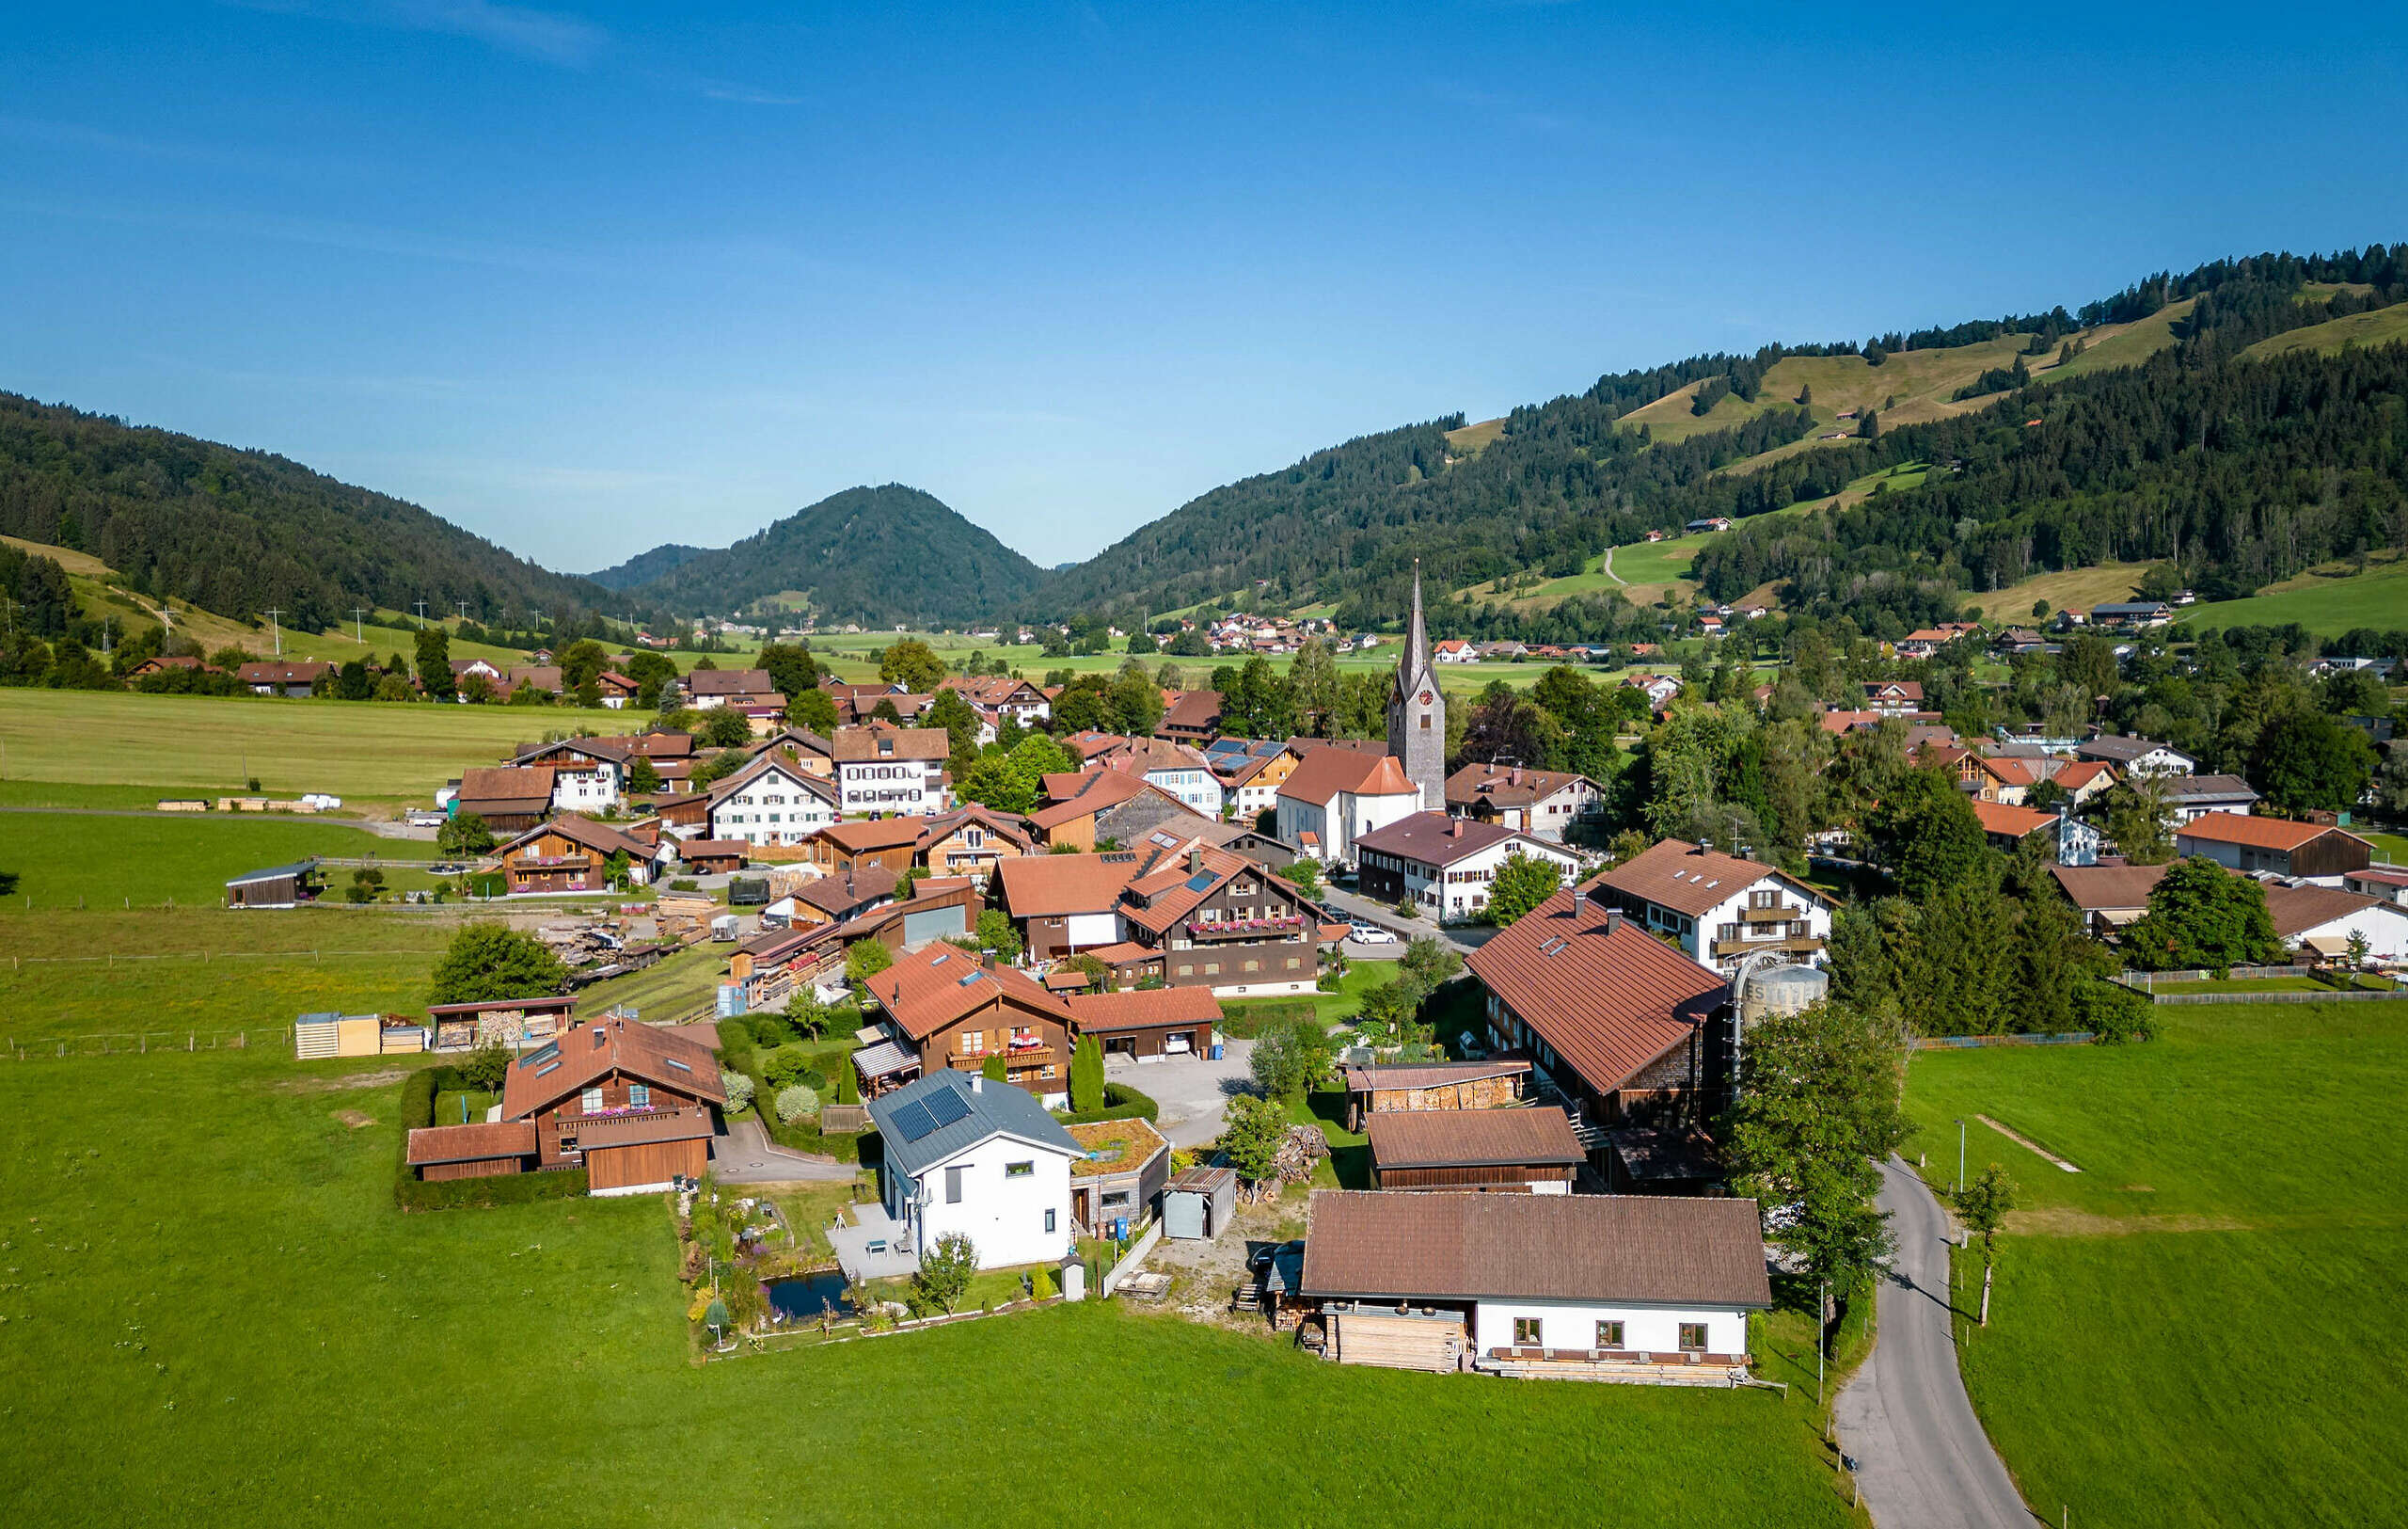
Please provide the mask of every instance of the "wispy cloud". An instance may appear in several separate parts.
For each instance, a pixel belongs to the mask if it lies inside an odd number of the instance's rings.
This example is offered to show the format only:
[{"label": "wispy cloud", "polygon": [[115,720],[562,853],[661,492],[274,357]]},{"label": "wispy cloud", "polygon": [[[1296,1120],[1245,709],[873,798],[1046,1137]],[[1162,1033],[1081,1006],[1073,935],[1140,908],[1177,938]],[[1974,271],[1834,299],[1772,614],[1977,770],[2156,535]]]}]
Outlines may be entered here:
[{"label": "wispy cloud", "polygon": [[1432,82],[1427,88],[1432,97],[1444,104],[1484,113],[1529,132],[1552,135],[1583,132],[1590,126],[1585,119],[1529,102],[1513,95],[1444,80]]},{"label": "wispy cloud", "polygon": [[545,275],[606,274],[639,268],[635,263],[571,249],[515,245],[341,221],[272,215],[229,215],[129,207],[94,202],[62,202],[0,197],[0,211],[20,215],[57,217],[130,227],[166,228],[189,233],[281,241],[373,254],[495,267]]},{"label": "wispy cloud", "polygon": [[699,88],[703,95],[708,99],[737,104],[771,106],[800,106],[807,104],[808,98],[780,93],[740,85],[717,82],[703,82]]},{"label": "wispy cloud", "polygon": [[565,68],[589,68],[610,44],[610,35],[603,27],[573,14],[494,3],[490,0],[219,0],[240,8],[396,29],[443,34],[471,39],[504,52]]}]

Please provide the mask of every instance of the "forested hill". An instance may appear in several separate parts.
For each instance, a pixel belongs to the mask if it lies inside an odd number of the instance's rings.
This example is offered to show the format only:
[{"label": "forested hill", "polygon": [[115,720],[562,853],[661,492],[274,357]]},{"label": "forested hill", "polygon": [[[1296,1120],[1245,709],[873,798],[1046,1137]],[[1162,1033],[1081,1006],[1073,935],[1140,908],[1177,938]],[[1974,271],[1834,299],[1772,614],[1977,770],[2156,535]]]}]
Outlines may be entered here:
[{"label": "forested hill", "polygon": [[654,548],[612,567],[586,575],[595,583],[614,591],[631,590],[660,579],[694,559],[710,555],[712,549],[672,543]]},{"label": "forested hill", "polygon": [[275,608],[286,628],[317,630],[347,621],[357,604],[408,611],[420,599],[448,612],[465,600],[469,616],[489,623],[536,611],[562,617],[615,599],[589,581],[551,573],[411,503],[336,481],[279,456],[244,450],[0,392],[0,533],[92,552],[145,593],[166,594],[238,620]]},{"label": "forested hill", "polygon": [[[2042,394],[2115,375],[2169,346],[2176,365],[2141,367],[2134,381],[2142,396],[2233,366],[2242,348],[2277,333],[2408,299],[2408,244],[2321,256],[2267,254],[2154,276],[2084,307],[1877,335],[1856,343],[1768,346],[1749,356],[1716,355],[1602,377],[1585,392],[1517,409],[1492,430],[1464,431],[1461,416],[1367,436],[1202,495],[1044,585],[1031,606],[1039,613],[1164,611],[1258,589],[1267,607],[1326,604],[1346,623],[1376,626],[1400,614],[1416,556],[1437,590],[1461,589],[1527,569],[1553,578],[1579,573],[1596,551],[1639,540],[1648,530],[1707,516],[1748,517],[1831,495],[1873,466],[1859,443],[1813,450],[1816,419],[1766,377],[1784,358],[1844,358],[1855,374],[1887,378],[1915,372],[1933,353],[1985,345],[1956,389],[1919,412],[1946,416],[1922,448],[1879,438],[1887,460],[1911,449],[1944,450],[1996,422],[1968,422],[1993,407],[2014,413],[2034,376],[2020,358],[2056,358]],[[1751,587],[1745,570],[1788,578],[1806,558],[1803,539],[1827,534],[1817,522],[1754,532],[1748,556],[1716,558],[1713,591],[1726,599]],[[2264,528],[2253,525],[2185,541],[2184,558],[2242,584],[2290,560],[2263,547]],[[1941,581],[1947,558],[1920,563],[1903,554],[1894,573]],[[2106,556],[2078,538],[2024,561]],[[2083,357],[2083,334],[2110,335],[2119,325],[2147,328]],[[2019,483],[2013,496],[2027,505],[2072,484]],[[2318,374],[2327,364],[2311,358],[2295,374]],[[1965,567],[1970,588],[1993,576]],[[1671,408],[1682,430],[1657,429]],[[2227,438],[2210,430],[2210,454]],[[2095,396],[2124,395],[2091,382]]]},{"label": "forested hill", "polygon": [[725,612],[783,595],[804,595],[822,624],[854,621],[866,625],[964,625],[999,617],[1023,601],[1044,577],[1035,565],[936,499],[915,488],[891,485],[848,489],[819,502],[726,549],[695,554],[632,593],[679,613]]}]

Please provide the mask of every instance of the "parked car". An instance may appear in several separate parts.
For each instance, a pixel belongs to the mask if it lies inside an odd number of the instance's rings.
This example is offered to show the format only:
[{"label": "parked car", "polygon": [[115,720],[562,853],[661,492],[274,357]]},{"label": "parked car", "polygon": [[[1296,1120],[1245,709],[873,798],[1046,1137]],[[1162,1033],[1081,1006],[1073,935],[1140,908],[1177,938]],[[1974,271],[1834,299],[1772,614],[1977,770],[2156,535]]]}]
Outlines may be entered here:
[{"label": "parked car", "polygon": [[1373,945],[1398,943],[1398,935],[1383,927],[1357,922],[1352,925],[1349,937],[1355,942]]},{"label": "parked car", "polygon": [[421,809],[413,811],[405,815],[404,820],[407,826],[419,828],[442,828],[449,820],[448,816],[441,811]]},{"label": "parked car", "polygon": [[1304,1239],[1296,1239],[1285,1243],[1269,1246],[1258,1250],[1248,1258],[1247,1266],[1252,1272],[1259,1273],[1268,1268],[1275,1258],[1282,1253],[1300,1253],[1305,1248]]}]

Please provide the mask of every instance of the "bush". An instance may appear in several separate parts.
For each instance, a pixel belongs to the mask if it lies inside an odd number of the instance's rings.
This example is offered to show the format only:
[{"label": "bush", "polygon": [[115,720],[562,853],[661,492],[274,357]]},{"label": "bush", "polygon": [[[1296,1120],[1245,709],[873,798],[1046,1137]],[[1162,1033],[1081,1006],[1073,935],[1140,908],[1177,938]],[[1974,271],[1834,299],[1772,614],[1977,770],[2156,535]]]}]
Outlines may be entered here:
[{"label": "bush", "polygon": [[2144,995],[2115,983],[2097,980],[2078,985],[2073,995],[2076,1022],[2081,1028],[2091,1031],[2099,1043],[2111,1044],[2147,1040],[2150,1036],[2151,1004]]},{"label": "bush", "polygon": [[682,892],[692,892],[698,890],[698,883],[690,878],[676,878],[671,880],[667,884],[669,890]]},{"label": "bush", "polygon": [[749,1025],[743,1018],[727,1018],[718,1022],[722,1064],[726,1069],[741,1073],[751,1073],[758,1070],[757,1055]]},{"label": "bush", "polygon": [[762,1059],[759,1070],[762,1077],[771,1090],[780,1090],[802,1082],[809,1066],[809,1055],[802,1046],[785,1043]]},{"label": "bush", "polygon": [[721,1071],[721,1080],[726,1097],[726,1109],[729,1114],[737,1113],[752,1103],[755,1094],[754,1079],[745,1074]]},{"label": "bush", "polygon": [[780,1122],[791,1124],[807,1116],[816,1116],[820,1107],[820,1096],[810,1088],[798,1084],[782,1089],[775,1096],[774,1108]]},{"label": "bush", "polygon": [[1087,1123],[1106,1121],[1141,1118],[1152,1123],[1158,1120],[1159,1107],[1155,1101],[1138,1091],[1121,1084],[1107,1082],[1103,1088],[1103,1107],[1085,1111],[1055,1111],[1055,1119],[1066,1123]]},{"label": "bush", "polygon": [[1269,1029],[1290,1027],[1297,1019],[1317,1016],[1317,1007],[1311,1000],[1297,999],[1251,1002],[1226,1006],[1218,1032],[1223,1038],[1250,1040],[1259,1038]]}]

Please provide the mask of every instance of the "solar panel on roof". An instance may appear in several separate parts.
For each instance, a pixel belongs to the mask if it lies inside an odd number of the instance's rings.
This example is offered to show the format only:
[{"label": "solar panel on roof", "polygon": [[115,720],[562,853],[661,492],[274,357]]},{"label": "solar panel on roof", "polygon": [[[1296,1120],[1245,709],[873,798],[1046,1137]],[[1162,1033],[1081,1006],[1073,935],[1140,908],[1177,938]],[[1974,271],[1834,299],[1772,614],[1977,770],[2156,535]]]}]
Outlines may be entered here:
[{"label": "solar panel on roof", "polygon": [[1213,874],[1208,871],[1199,871],[1186,880],[1185,885],[1188,890],[1201,892],[1210,889],[1215,883],[1216,879]]},{"label": "solar panel on roof", "polygon": [[896,1110],[893,1118],[895,1128],[907,1141],[916,1141],[929,1135],[938,1127],[923,1103],[915,1101],[905,1105]]},{"label": "solar panel on roof", "polygon": [[949,1089],[932,1093],[922,1103],[938,1127],[945,1126],[966,1118],[969,1112],[967,1105],[957,1091]]}]

